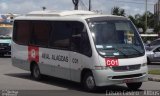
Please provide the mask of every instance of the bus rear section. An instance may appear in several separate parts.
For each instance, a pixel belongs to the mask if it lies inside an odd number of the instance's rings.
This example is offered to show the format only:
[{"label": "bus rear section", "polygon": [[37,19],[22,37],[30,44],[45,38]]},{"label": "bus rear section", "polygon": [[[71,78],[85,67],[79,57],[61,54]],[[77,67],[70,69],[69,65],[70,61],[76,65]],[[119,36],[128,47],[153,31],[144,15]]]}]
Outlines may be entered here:
[{"label": "bus rear section", "polygon": [[124,17],[120,17],[103,15],[98,15],[94,13],[86,12],[74,11],[72,14],[65,16],[60,15],[55,17],[47,16],[47,14],[41,14],[44,16],[37,15],[18,17],[14,22],[14,28],[12,46],[12,64],[17,67],[26,70],[30,71],[33,78],[37,80],[41,79],[42,74],[48,75],[69,80],[77,82],[81,82],[86,90],[91,91],[96,90],[97,87],[110,85],[117,84],[126,83],[128,87],[135,90],[141,87],[142,83],[143,82],[147,81],[147,61],[145,52],[143,44],[141,39],[136,29],[130,20]]}]

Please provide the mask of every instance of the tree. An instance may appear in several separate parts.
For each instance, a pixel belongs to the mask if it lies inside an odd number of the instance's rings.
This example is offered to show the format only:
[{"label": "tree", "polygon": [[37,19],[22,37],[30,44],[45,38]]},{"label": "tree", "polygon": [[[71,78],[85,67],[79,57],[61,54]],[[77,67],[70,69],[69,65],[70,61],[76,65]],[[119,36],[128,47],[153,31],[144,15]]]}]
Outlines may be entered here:
[{"label": "tree", "polygon": [[[144,33],[146,33],[146,31],[148,28],[153,28],[154,28],[155,24],[154,26],[154,14],[148,11],[149,12],[142,14],[144,15],[137,14],[134,16],[128,16],[132,22],[136,25],[137,28],[142,28]],[[147,25],[148,23],[147,27],[149,27],[147,28],[146,29],[145,22],[145,17],[147,13]]]},{"label": "tree", "polygon": [[130,17],[130,19],[134,24],[137,28],[142,28],[144,33],[146,31],[145,27],[145,23],[141,15],[139,14],[134,15],[136,16],[130,16],[132,15],[128,16],[129,19]]},{"label": "tree", "polygon": [[149,28],[154,28],[155,25],[154,16],[155,18],[154,14],[148,11],[147,13],[148,23],[147,21],[148,25]]},{"label": "tree", "polygon": [[154,32],[156,33],[160,33],[160,22],[154,26]]},{"label": "tree", "polygon": [[136,18],[130,15],[128,17],[137,27],[137,22]]},{"label": "tree", "polygon": [[118,7],[114,7],[114,9],[113,7],[111,13],[112,15],[125,16],[125,10]]}]

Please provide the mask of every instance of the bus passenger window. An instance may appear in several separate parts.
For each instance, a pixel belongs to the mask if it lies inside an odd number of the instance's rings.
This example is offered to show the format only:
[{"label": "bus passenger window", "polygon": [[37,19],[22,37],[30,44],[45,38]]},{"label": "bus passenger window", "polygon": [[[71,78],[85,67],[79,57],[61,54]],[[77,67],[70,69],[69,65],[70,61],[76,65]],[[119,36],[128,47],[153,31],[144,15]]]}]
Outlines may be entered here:
[{"label": "bus passenger window", "polygon": [[81,53],[87,56],[91,56],[91,48],[90,44],[89,39],[86,28],[83,23],[79,22],[74,22],[72,26],[73,28],[71,40],[71,50],[74,51]]},{"label": "bus passenger window", "polygon": [[60,49],[66,49],[64,50],[69,49],[70,42],[70,38],[71,30],[69,26],[68,27],[68,22],[64,21],[56,21],[58,22],[54,21],[56,22],[52,22],[53,31],[52,34],[51,39],[52,37],[51,45],[52,47]]},{"label": "bus passenger window", "polygon": [[91,47],[89,39],[87,32],[88,31],[83,31],[85,32],[82,32],[81,46],[81,53],[87,56],[91,57],[92,53]]},{"label": "bus passenger window", "polygon": [[81,35],[84,25],[82,23],[78,22],[74,22],[70,23],[72,24],[72,30],[71,43],[71,50],[75,51],[80,52],[81,46],[80,45],[81,39]]},{"label": "bus passenger window", "polygon": [[33,42],[35,45],[46,46],[44,47],[48,46],[49,38],[49,33],[51,30],[51,26],[50,28],[49,22],[45,21],[35,21],[34,24],[34,29],[33,38],[34,42]]},{"label": "bus passenger window", "polygon": [[21,44],[25,45],[23,44],[27,45],[29,43],[31,30],[31,25],[30,21],[16,21],[14,27],[15,25],[14,33],[15,31],[14,38],[13,37],[14,41],[20,44]]}]

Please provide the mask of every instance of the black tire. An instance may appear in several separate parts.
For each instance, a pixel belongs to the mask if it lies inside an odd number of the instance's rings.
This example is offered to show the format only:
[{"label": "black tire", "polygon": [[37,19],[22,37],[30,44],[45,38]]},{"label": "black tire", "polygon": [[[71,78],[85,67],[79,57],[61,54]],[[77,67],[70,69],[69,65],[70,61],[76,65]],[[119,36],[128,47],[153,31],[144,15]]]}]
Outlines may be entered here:
[{"label": "black tire", "polygon": [[143,82],[138,82],[134,83],[126,83],[127,87],[132,90],[137,90],[141,87],[142,83]]},{"label": "black tire", "polygon": [[92,92],[97,90],[97,86],[96,86],[93,74],[91,72],[87,72],[83,77],[82,83],[85,90],[86,91]]},{"label": "black tire", "polygon": [[39,67],[37,64],[34,64],[31,70],[31,74],[33,78],[34,79],[38,81],[41,80],[41,75]]}]

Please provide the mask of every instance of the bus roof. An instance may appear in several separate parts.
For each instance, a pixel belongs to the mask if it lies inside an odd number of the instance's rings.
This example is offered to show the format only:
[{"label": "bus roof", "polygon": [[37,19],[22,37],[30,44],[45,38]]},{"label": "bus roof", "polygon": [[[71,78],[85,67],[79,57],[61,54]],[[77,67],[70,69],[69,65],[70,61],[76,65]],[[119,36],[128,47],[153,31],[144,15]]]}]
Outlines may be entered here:
[{"label": "bus roof", "polygon": [[77,18],[81,19],[79,18],[83,19],[97,17],[105,17],[103,16],[111,17],[115,17],[124,18],[126,17],[111,15],[104,15],[100,14],[90,11],[77,10],[69,11],[52,11],[46,10],[48,11],[34,11],[27,14],[23,16],[18,16],[20,17],[15,18],[15,20],[22,20],[20,19],[26,20],[24,19],[29,20],[33,20],[38,19],[38,20],[43,18],[44,19],[48,19],[55,18],[59,19],[57,18],[63,19],[61,18],[66,19],[67,17],[67,19],[71,18],[69,19],[75,19],[73,18],[77,19]]}]

